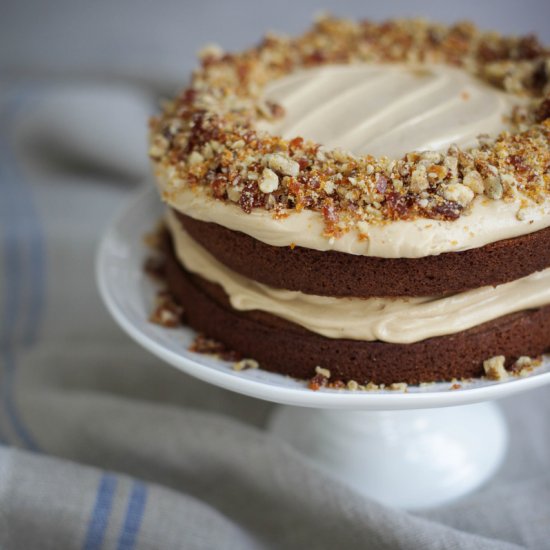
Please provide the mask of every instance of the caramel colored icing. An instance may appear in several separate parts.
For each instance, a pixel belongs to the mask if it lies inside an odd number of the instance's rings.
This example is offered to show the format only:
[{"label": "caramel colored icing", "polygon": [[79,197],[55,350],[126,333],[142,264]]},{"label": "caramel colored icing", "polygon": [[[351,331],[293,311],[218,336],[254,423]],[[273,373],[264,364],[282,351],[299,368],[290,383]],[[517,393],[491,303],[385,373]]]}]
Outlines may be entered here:
[{"label": "caramel colored icing", "polygon": [[495,287],[485,287],[446,297],[396,298],[338,298],[310,295],[299,292],[272,288],[237,274],[219,262],[187,234],[175,216],[168,210],[167,222],[174,241],[176,255],[187,270],[222,286],[228,297],[233,308],[239,311],[261,310],[295,323],[313,332],[331,338],[342,338],[371,341],[377,340],[387,342],[406,344],[441,335],[453,334],[517,311],[541,307],[550,303],[550,268],[521,279]]},{"label": "caramel colored icing", "polygon": [[283,105],[286,116],[274,123],[263,123],[260,127],[274,134],[290,139],[298,135],[321,143],[329,148],[342,148],[358,155],[367,154],[397,158],[412,150],[444,150],[453,143],[461,147],[475,146],[477,136],[483,133],[495,136],[506,127],[506,118],[521,100],[517,96],[505,93],[473,76],[464,70],[444,65],[424,65],[417,67],[400,64],[357,64],[353,65],[330,65],[315,69],[300,71],[268,83],[264,92],[265,98]]}]

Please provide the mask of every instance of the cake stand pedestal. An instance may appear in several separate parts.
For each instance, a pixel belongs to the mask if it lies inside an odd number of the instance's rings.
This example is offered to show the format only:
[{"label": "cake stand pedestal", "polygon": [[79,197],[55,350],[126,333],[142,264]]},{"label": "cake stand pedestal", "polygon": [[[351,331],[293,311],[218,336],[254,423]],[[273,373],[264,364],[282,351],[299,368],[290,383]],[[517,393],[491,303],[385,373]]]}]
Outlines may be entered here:
[{"label": "cake stand pedestal", "polygon": [[281,406],[276,409],[270,423],[270,430],[320,467],[363,494],[385,504],[413,510],[436,506],[453,500],[474,490],[491,477],[504,459],[508,437],[506,424],[501,411],[493,402],[438,409],[425,409],[397,411],[341,411]]},{"label": "cake stand pedestal", "polygon": [[493,474],[503,460],[507,442],[506,424],[494,400],[550,383],[550,358],[526,377],[511,377],[506,381],[477,380],[459,385],[440,383],[422,387],[409,387],[406,393],[385,390],[367,391],[330,390],[325,388],[315,391],[308,389],[306,383],[259,369],[235,372],[227,362],[187,351],[196,334],[189,328],[170,330],[148,322],[156,291],[154,284],[143,272],[143,263],[148,253],[142,238],[162,215],[163,209],[153,189],[134,198],[117,217],[108,230],[99,248],[96,263],[98,285],[105,304],[119,325],[142,346],[171,365],[206,382],[246,395],[284,405],[275,410],[269,429],[319,466],[358,491],[383,503],[410,509],[426,508],[449,502],[477,488]]}]

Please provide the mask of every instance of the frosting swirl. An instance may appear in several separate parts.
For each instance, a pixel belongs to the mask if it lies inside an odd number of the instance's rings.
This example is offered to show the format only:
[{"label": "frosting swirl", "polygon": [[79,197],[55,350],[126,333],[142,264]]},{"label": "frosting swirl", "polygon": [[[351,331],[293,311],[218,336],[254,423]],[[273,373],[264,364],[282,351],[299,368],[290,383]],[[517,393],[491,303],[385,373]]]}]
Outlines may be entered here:
[{"label": "frosting swirl", "polygon": [[341,148],[357,155],[365,154],[398,158],[410,151],[436,150],[443,151],[453,144],[462,147],[474,147],[480,134],[496,135],[507,127],[506,121],[515,106],[525,104],[525,98],[506,93],[461,69],[444,65],[370,64],[363,63],[355,65],[332,65],[296,72],[268,83],[263,91],[264,99],[281,105],[285,111],[285,116],[270,122],[259,123],[258,127],[289,140],[298,135],[318,142],[329,148]]}]

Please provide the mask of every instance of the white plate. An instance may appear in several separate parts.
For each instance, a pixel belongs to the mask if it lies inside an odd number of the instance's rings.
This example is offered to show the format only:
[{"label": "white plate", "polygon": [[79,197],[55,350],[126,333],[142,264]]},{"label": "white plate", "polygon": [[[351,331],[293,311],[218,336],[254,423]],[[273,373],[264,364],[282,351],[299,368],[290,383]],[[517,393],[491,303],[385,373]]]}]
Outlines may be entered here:
[{"label": "white plate", "polygon": [[112,315],[124,330],[142,346],[168,363],[189,374],[207,382],[247,395],[279,403],[311,407],[356,410],[388,410],[426,408],[459,405],[500,398],[522,391],[550,383],[550,357],[525,378],[512,377],[508,380],[499,382],[479,380],[464,384],[458,389],[451,389],[451,383],[439,383],[424,387],[409,387],[407,392],[385,391],[353,392],[346,390],[323,389],[316,391],[309,390],[304,382],[258,369],[237,372],[232,370],[230,363],[187,350],[195,335],[194,331],[188,328],[167,329],[148,322],[157,286],[143,273],[143,264],[148,252],[142,236],[151,230],[162,215],[163,207],[155,190],[151,189],[139,195],[124,208],[107,231],[99,248],[96,263],[98,285],[103,299]]}]

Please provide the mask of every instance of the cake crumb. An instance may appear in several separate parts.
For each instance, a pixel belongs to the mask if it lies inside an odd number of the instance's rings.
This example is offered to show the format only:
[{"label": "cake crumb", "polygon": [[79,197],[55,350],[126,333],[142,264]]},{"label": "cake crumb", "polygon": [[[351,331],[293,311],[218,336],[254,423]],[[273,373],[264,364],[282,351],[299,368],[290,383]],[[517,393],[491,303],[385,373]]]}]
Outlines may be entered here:
[{"label": "cake crumb", "polygon": [[308,384],[308,388],[314,391],[318,390],[322,387],[326,386],[331,375],[331,373],[329,369],[324,368],[320,366],[315,366],[315,375],[309,380]]},{"label": "cake crumb", "polygon": [[256,360],[248,358],[246,358],[234,363],[232,367],[233,370],[239,372],[244,370],[253,369],[257,369],[259,368],[259,364]]},{"label": "cake crumb", "polygon": [[511,367],[511,371],[513,375],[521,377],[525,377],[529,375],[534,369],[536,367],[542,364],[542,358],[540,357],[533,358],[528,356],[520,356]]},{"label": "cake crumb", "polygon": [[213,356],[225,361],[231,361],[235,362],[240,361],[241,357],[239,353],[229,348],[219,341],[209,338],[202,334],[198,334],[188,349],[193,352]]},{"label": "cake crumb", "polygon": [[315,369],[316,374],[324,377],[325,378],[330,379],[331,375],[331,371],[328,369],[318,366],[316,366]]},{"label": "cake crumb", "polygon": [[483,366],[485,373],[487,377],[492,380],[504,380],[508,378],[508,373],[505,367],[505,357],[501,355],[490,358],[484,361]]},{"label": "cake crumb", "polygon": [[400,383],[393,383],[388,386],[388,389],[392,391],[396,391],[407,392],[408,390],[408,384],[403,382],[398,382]]},{"label": "cake crumb", "polygon": [[164,235],[167,231],[166,226],[163,220],[159,220],[153,229],[149,232],[143,235],[143,241],[146,246],[154,250],[161,250],[164,240]]},{"label": "cake crumb", "polygon": [[172,294],[165,290],[157,292],[155,303],[155,307],[149,319],[151,322],[167,328],[172,328],[181,326],[184,312],[183,308],[177,302]]}]

